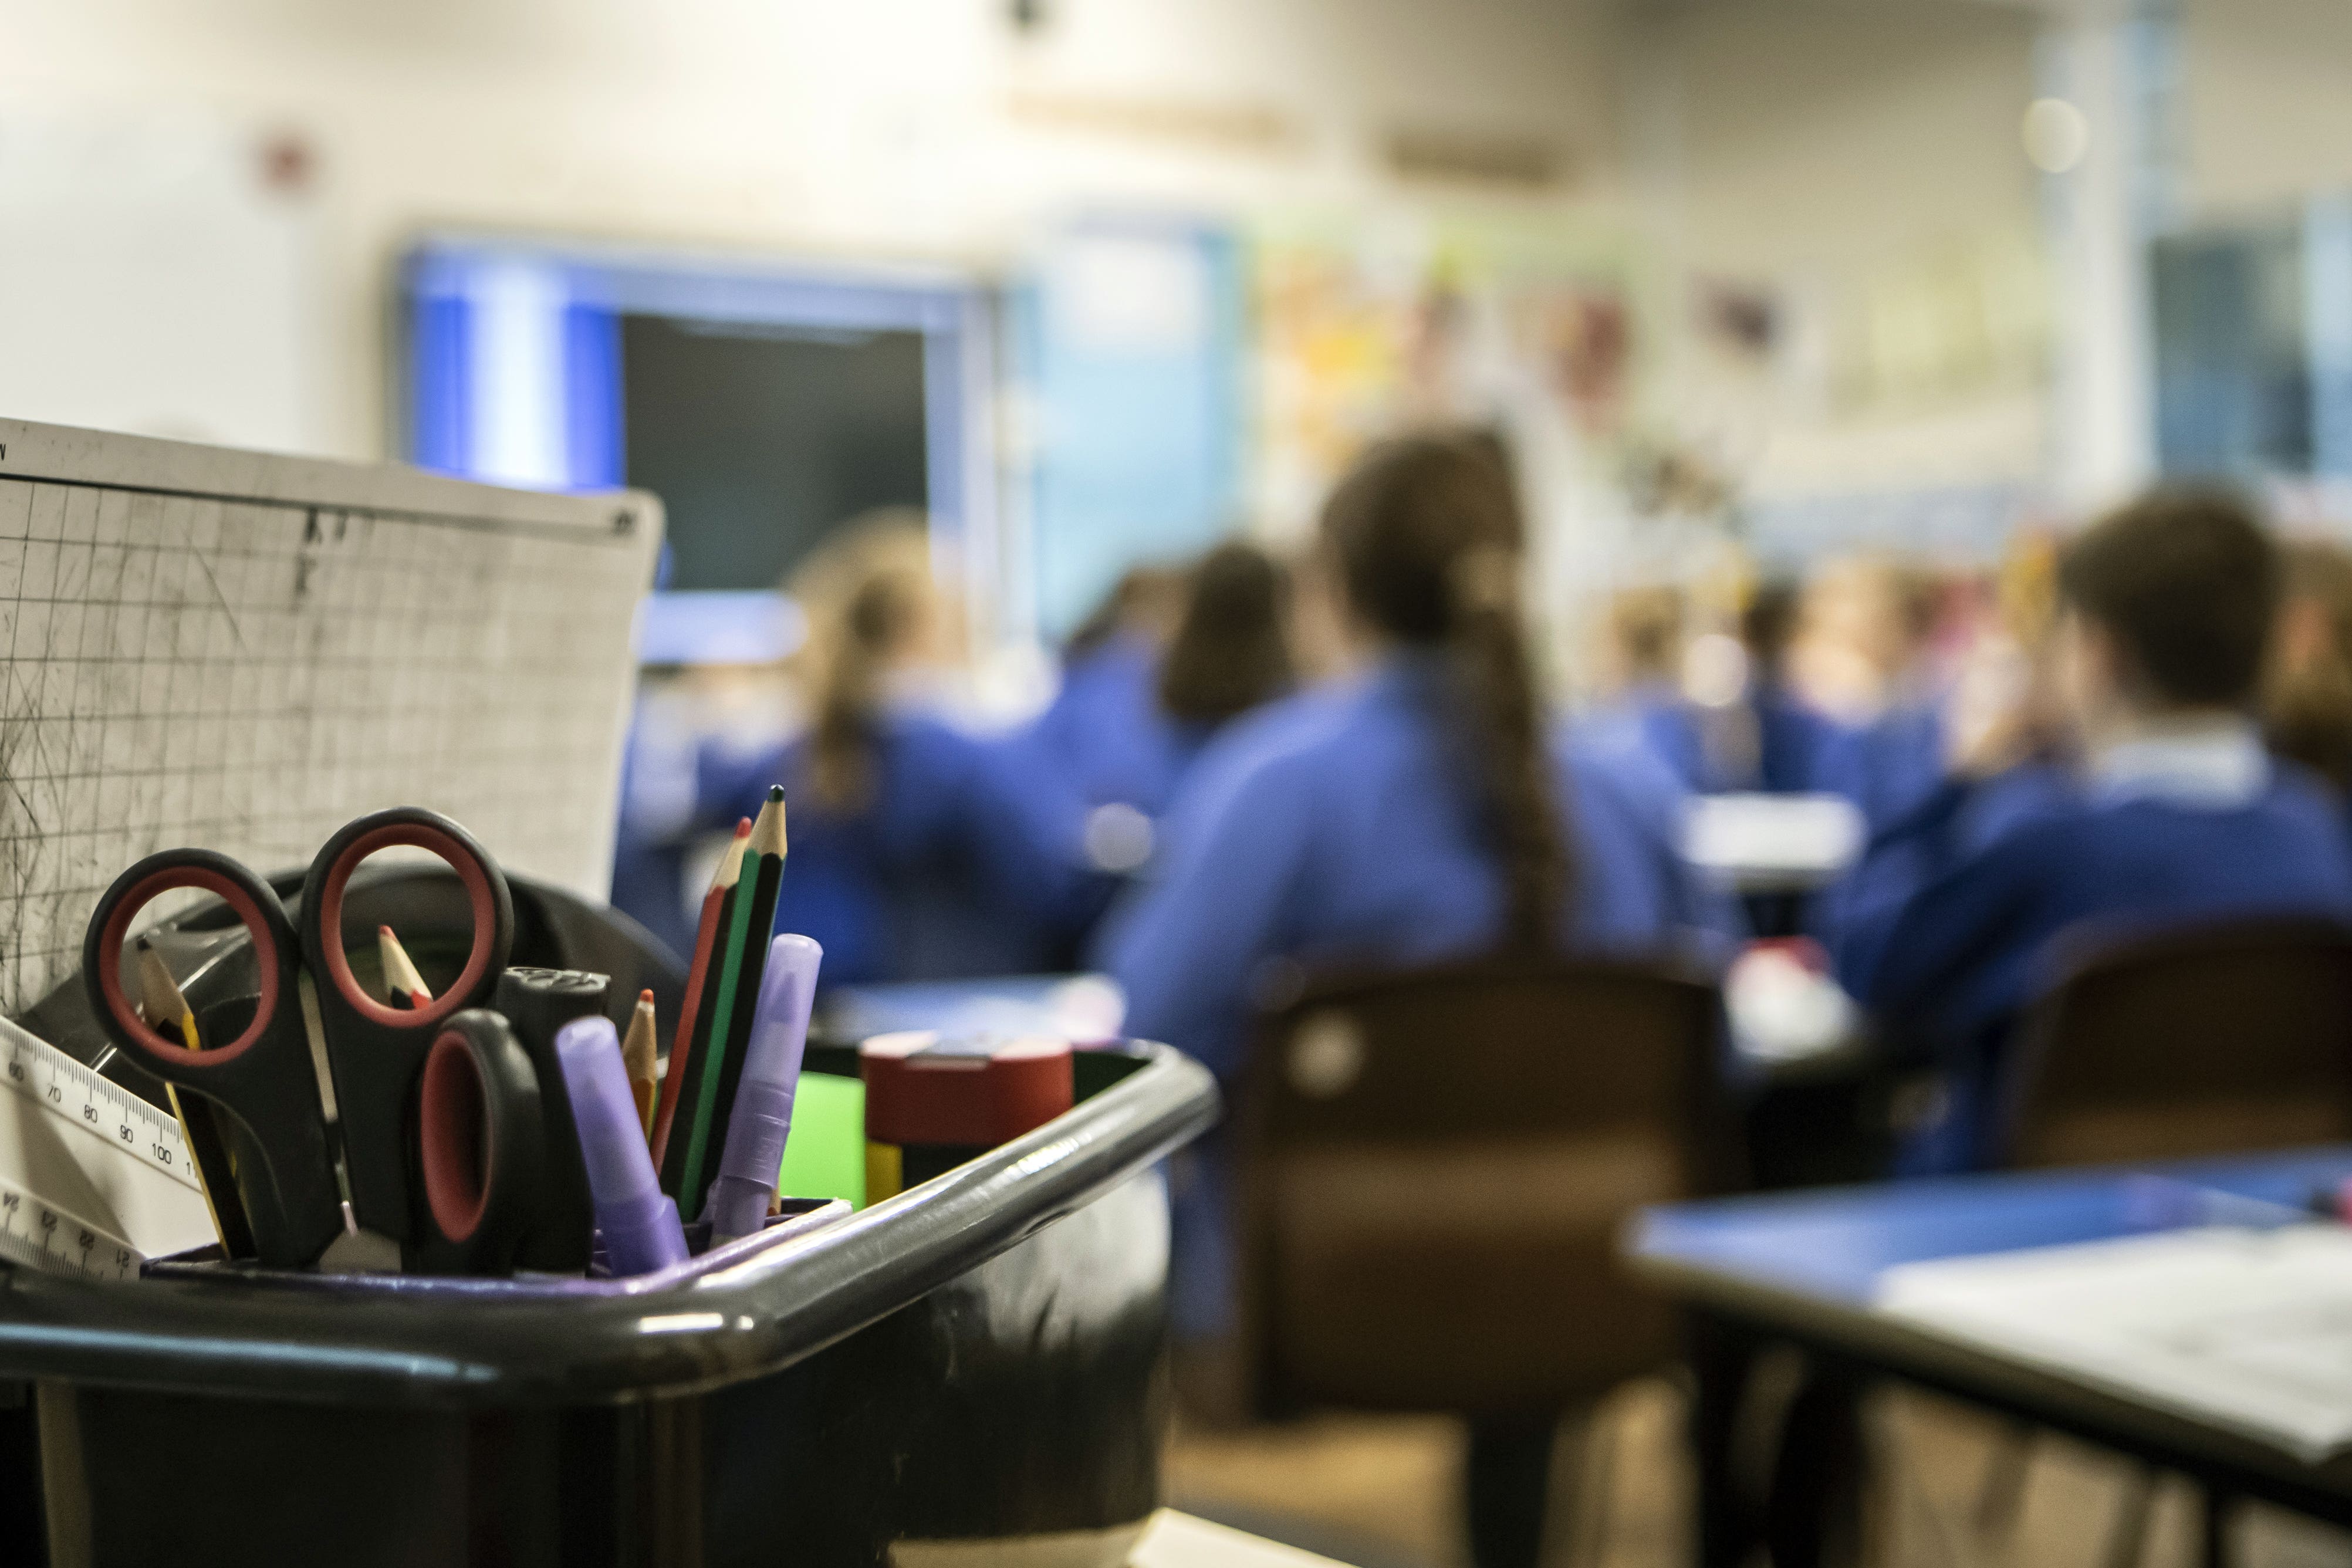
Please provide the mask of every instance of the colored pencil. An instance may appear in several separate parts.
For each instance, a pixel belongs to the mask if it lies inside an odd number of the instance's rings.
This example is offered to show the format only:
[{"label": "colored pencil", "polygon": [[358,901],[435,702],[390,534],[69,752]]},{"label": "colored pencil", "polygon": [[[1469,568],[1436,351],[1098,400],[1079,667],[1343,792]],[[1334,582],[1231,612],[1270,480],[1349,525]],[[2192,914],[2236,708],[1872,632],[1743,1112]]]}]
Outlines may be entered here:
[{"label": "colored pencil", "polygon": [[730,900],[739,881],[744,849],[753,826],[748,817],[740,820],[730,845],[721,855],[701,910],[695,951],[674,1041],[657,1101],[651,1149],[666,1191],[674,1191],[674,1179],[667,1157],[676,1111],[684,1096],[698,1038],[708,1037],[707,983],[719,932],[727,926],[731,911]]},{"label": "colored pencil", "polygon": [[143,935],[136,940],[137,961],[142,992],[141,1009],[147,1022],[163,1031],[178,1036],[191,1052],[203,1049],[194,1016],[161,957]]},{"label": "colored pencil", "polygon": [[[208,1100],[197,1095],[184,1100],[176,1085],[166,1085],[167,1098],[196,1170],[199,1186],[225,1256],[234,1258],[252,1257],[257,1250],[236,1184],[236,1162]],[[161,957],[143,935],[136,940],[142,1014],[150,1026],[178,1036],[191,1052],[204,1048],[195,1016]],[[215,1192],[229,1194],[225,1204]]]},{"label": "colored pencil", "polygon": [[656,1015],[654,993],[650,989],[641,991],[622,1046],[624,1063],[642,1129],[650,1149],[656,1093]]},{"label": "colored pencil", "polygon": [[390,925],[380,925],[378,933],[380,960],[389,1000],[393,1006],[421,1010],[432,1004],[434,997]]},{"label": "colored pencil", "polygon": [[682,1215],[699,1216],[719,1165],[718,1153],[744,1058],[773,925],[786,843],[783,791],[772,786],[747,842],[734,916],[728,933],[712,1025],[691,1091],[689,1136],[676,1196]]}]

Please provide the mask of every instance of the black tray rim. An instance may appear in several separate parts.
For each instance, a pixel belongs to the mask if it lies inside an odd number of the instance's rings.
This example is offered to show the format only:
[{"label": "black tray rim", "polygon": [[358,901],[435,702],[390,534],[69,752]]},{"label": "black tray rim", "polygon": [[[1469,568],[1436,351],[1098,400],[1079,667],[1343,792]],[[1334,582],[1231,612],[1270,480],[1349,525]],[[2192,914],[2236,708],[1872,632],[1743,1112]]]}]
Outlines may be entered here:
[{"label": "black tray rim", "polygon": [[232,1397],[388,1407],[431,1408],[612,1404],[698,1394],[785,1370],[997,1256],[1158,1162],[1215,1122],[1219,1089],[1207,1068],[1164,1044],[1133,1041],[1113,1048],[1142,1065],[1033,1132],[881,1203],[829,1223],[789,1227],[697,1260],[685,1278],[650,1289],[585,1290],[575,1281],[446,1292],[221,1274],[104,1285],[24,1269],[0,1270],[0,1377]]}]

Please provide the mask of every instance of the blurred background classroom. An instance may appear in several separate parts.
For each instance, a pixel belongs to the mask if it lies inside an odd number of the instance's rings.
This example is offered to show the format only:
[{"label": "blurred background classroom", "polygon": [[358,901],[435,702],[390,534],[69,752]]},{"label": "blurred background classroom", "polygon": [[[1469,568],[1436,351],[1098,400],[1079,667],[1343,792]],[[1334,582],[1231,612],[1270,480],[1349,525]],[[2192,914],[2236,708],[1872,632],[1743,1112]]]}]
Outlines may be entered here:
[{"label": "blurred background classroom", "polygon": [[[1940,781],[1951,730],[2012,698],[2054,616],[2062,545],[2086,519],[2161,479],[2230,480],[2294,543],[2266,715],[2282,752],[2352,778],[2352,6],[2336,0],[416,0],[390,7],[299,0],[0,2],[0,413],[28,419],[426,468],[514,486],[658,492],[669,535],[636,631],[642,668],[616,835],[614,901],[681,952],[741,804],[789,773],[794,854],[780,924],[821,937],[835,983],[1080,973],[1104,961],[1199,759],[1232,721],[1333,670],[1332,606],[1300,576],[1328,495],[1379,441],[1444,427],[1504,464],[1526,524],[1523,596],[1546,694],[1591,742],[1640,751],[1701,808],[1676,846],[1734,906],[1718,931],[1752,947],[1731,971],[1735,1028],[1753,1061],[1834,1057],[1855,1008],[1807,954],[1816,891]],[[1188,1391],[1171,1468],[1176,1502],[1370,1567],[1465,1563],[1454,1419],[1340,1415],[1255,1425]],[[1547,1563],[1669,1563],[1690,1550],[1678,1384],[1632,1381],[1547,1462],[1584,1500],[1543,1547]],[[1889,1402],[1925,1508],[1964,1513],[2000,1448],[1997,1423],[1907,1394]],[[1845,1080],[1794,1074],[1753,1136],[1781,1185],[1854,1174]],[[2068,1522],[2130,1489],[2127,1465],[2047,1449],[2008,1551],[2037,1563],[2096,1557]],[[2346,1560],[2352,1544],[2278,1515],[2249,1538],[2264,1564]],[[1874,1540],[1879,1562],[1958,1562],[1916,1510]],[[2159,1496],[2144,1553],[2168,1564],[2191,1556],[2189,1503]]]}]

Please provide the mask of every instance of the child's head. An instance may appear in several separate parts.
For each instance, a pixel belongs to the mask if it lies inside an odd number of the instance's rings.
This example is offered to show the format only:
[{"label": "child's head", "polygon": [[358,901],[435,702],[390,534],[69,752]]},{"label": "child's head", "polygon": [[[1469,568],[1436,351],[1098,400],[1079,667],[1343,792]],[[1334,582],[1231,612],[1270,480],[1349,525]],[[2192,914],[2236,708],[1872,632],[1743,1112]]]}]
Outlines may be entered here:
[{"label": "child's head", "polygon": [[808,617],[809,634],[800,658],[814,700],[814,784],[820,802],[835,805],[856,805],[871,787],[876,719],[894,686],[912,673],[952,663],[959,640],[952,599],[940,590],[924,520],[919,513],[894,510],[871,514],[852,522],[809,557],[792,580],[791,590]]},{"label": "child's head", "polygon": [[1294,664],[1288,639],[1289,585],[1286,569],[1264,550],[1244,542],[1229,542],[1210,552],[1191,572],[1181,616],[1161,664],[1159,695],[1164,710],[1181,721],[1219,724],[1283,692],[1294,680]]},{"label": "child's head", "polygon": [[1683,593],[1675,586],[1660,584],[1632,587],[1618,592],[1610,606],[1609,624],[1616,684],[1622,687],[1675,684],[1680,677],[1685,630],[1685,609]]},{"label": "child's head", "polygon": [[2273,752],[2317,771],[2341,790],[2352,792],[2352,551],[2333,542],[2304,541],[2286,546],[2281,605],[2264,690],[2264,724]]},{"label": "child's head", "polygon": [[2165,487],[2150,492],[2100,521],[2074,542],[2060,571],[2062,619],[2058,679],[2071,721],[2091,737],[2121,722],[2203,712],[2250,711],[2256,700],[2281,591],[2280,552],[2266,530],[2245,504],[2223,490]]}]

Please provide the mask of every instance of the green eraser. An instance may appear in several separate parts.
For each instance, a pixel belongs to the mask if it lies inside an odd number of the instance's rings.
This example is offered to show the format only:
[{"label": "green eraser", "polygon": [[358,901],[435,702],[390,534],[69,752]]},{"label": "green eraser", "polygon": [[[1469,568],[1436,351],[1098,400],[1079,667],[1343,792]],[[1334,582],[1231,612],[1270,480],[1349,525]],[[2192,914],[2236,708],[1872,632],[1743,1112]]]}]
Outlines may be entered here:
[{"label": "green eraser", "polygon": [[861,1208],[865,1202],[865,1086],[860,1079],[805,1070],[798,1080],[793,1104],[792,1123],[782,1163],[778,1192],[795,1198],[841,1198]]}]

